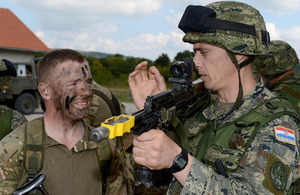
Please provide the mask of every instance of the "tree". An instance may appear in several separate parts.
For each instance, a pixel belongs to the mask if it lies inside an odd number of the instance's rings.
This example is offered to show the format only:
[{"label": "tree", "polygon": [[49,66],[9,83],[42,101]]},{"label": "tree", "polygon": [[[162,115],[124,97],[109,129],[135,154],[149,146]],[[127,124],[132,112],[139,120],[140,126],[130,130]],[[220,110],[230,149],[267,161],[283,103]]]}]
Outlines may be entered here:
[{"label": "tree", "polygon": [[187,50],[186,50],[182,52],[178,52],[174,59],[174,61],[183,61],[184,58],[193,58],[195,54],[194,52]]},{"label": "tree", "polygon": [[170,57],[169,59],[168,55],[163,53],[164,54],[162,54],[155,60],[154,65],[157,66],[163,66],[161,67],[165,66],[169,66],[171,62],[170,61]]}]

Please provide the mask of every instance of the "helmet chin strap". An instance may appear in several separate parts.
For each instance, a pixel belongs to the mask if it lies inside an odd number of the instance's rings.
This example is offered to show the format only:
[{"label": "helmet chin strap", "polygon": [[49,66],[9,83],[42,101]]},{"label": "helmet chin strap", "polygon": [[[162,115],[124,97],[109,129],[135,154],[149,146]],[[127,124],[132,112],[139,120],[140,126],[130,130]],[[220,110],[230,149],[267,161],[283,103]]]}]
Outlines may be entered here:
[{"label": "helmet chin strap", "polygon": [[254,58],[254,56],[249,56],[249,58],[241,63],[239,65],[235,55],[235,54],[230,51],[226,49],[227,53],[229,56],[231,60],[235,65],[238,71],[239,85],[239,91],[235,102],[232,108],[226,115],[227,116],[231,113],[236,109],[239,108],[240,105],[242,101],[243,95],[243,89],[241,81],[240,70],[240,69],[253,62]]},{"label": "helmet chin strap", "polygon": [[282,73],[279,73],[271,75],[266,75],[264,76],[266,81],[266,86],[269,90],[271,87],[271,85],[279,81],[283,78],[289,75],[289,76],[293,76],[294,75],[294,71],[295,70],[291,69],[287,71]]}]

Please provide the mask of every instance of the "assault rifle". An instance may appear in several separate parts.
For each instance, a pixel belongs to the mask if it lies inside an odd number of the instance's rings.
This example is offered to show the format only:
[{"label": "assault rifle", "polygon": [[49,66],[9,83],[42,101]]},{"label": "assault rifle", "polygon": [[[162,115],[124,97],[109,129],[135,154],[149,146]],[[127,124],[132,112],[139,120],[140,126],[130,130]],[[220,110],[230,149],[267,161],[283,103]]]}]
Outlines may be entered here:
[{"label": "assault rifle", "polygon": [[[165,91],[155,95],[151,95],[147,97],[143,109],[132,114],[132,116],[127,115],[123,115],[112,117],[103,122],[100,127],[94,129],[91,133],[91,137],[95,142],[99,142],[107,138],[112,138],[123,135],[126,132],[132,131],[132,134],[139,135],[151,129],[155,129],[158,127],[163,130],[167,130],[170,126],[172,119],[172,113],[174,115],[182,121],[194,114],[201,111],[209,103],[209,93],[203,88],[203,83],[193,84],[192,77],[195,66],[194,61],[185,58],[184,61],[176,62],[170,66],[170,70],[173,76],[168,79],[172,84],[172,89],[168,91]],[[152,178],[151,171],[145,167],[139,166],[137,173],[137,180],[136,185],[143,184],[149,188],[153,185],[151,179]],[[163,114],[170,110],[170,116],[165,118]]]},{"label": "assault rifle", "polygon": [[26,194],[33,190],[37,189],[40,190],[43,195],[48,195],[47,191],[45,189],[42,184],[46,176],[43,174],[39,174],[34,178],[23,186],[19,188],[12,193],[12,195],[21,195]]}]

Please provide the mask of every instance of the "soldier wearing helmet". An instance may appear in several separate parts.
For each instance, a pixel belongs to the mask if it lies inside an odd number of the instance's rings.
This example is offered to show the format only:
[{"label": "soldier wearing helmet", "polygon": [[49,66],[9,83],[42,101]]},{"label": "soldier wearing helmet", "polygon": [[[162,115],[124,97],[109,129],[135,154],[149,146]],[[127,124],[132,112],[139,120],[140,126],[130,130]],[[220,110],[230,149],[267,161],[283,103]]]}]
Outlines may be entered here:
[{"label": "soldier wearing helmet", "polygon": [[[27,122],[27,119],[20,113],[12,109],[11,109],[4,105],[0,105],[0,125],[1,129],[0,134],[0,140],[4,137],[10,132],[14,129],[23,124]],[[1,94],[3,86],[4,86],[6,82],[10,80],[11,76],[15,77],[16,75],[16,71],[13,64],[9,61],[5,59],[1,59],[3,60],[0,63],[0,94]]]},{"label": "soldier wearing helmet", "polygon": [[[153,170],[162,169],[167,169],[174,175],[168,190],[168,194],[284,194],[291,190],[291,184],[296,180],[295,167],[299,158],[299,116],[290,104],[285,100],[281,99],[264,87],[263,81],[256,81],[252,72],[252,65],[255,57],[266,54],[269,37],[263,18],[257,10],[251,6],[244,3],[231,1],[221,1],[202,6],[187,6],[178,27],[185,33],[183,41],[192,44],[195,52],[194,61],[206,89],[215,93],[217,97],[209,106],[192,117],[184,121],[183,130],[187,138],[178,144],[168,137],[163,131],[151,130],[138,136],[134,136],[133,145],[133,157],[135,162]],[[142,62],[136,66],[136,70],[129,75],[129,83],[136,106],[141,109],[145,100],[145,96],[166,90],[164,81],[158,70],[154,67],[150,67],[147,74],[147,62]],[[173,128],[181,128],[174,123]],[[183,149],[182,145],[189,145]]]},{"label": "soldier wearing helmet", "polygon": [[269,52],[267,55],[261,56],[255,59],[254,66],[254,70],[260,74],[263,78],[265,82],[266,87],[272,91],[277,93],[282,97],[286,99],[293,105],[296,110],[300,113],[300,78],[297,76],[295,76],[294,67],[299,64],[299,59],[294,49],[287,42],[280,40],[275,40],[270,42],[268,46]]}]

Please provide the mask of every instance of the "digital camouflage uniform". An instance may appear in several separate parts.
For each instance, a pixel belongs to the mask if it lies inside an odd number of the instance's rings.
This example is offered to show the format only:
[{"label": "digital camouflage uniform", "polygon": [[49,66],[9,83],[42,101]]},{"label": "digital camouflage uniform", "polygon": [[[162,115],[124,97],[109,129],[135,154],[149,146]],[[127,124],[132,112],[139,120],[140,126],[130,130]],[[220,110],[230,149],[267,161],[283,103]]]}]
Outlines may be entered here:
[{"label": "digital camouflage uniform", "polygon": [[[105,140],[99,143],[92,141],[90,137],[91,128],[83,124],[85,131],[83,138],[76,143],[74,147],[70,150],[64,145],[47,136],[45,139],[44,160],[40,173],[46,174],[46,179],[42,182],[49,194],[64,194],[67,192],[71,194],[103,194],[103,185],[105,178],[108,190],[106,194],[132,194],[133,178],[131,174],[125,166],[125,160],[122,149],[116,147],[116,142],[113,140]],[[0,194],[11,194],[15,189],[24,185],[27,180],[27,173],[26,169],[30,152],[25,152],[24,135],[26,124],[16,129],[3,139],[0,143]],[[27,140],[31,141],[32,137],[42,133],[46,134],[43,125],[43,119],[39,118],[28,122],[27,129],[41,127],[38,129],[34,129],[36,135],[27,136]],[[105,165],[101,172],[99,167],[103,161],[108,155],[110,162]],[[33,142],[41,142],[36,137]],[[103,175],[105,170],[106,172],[105,177]],[[25,153],[27,156],[25,159]]]},{"label": "digital camouflage uniform", "polygon": [[262,56],[255,59],[254,67],[255,71],[265,76],[266,78],[266,86],[272,91],[278,93],[278,95],[288,100],[295,108],[300,114],[300,77],[295,75],[292,70],[295,66],[299,64],[299,60],[296,52],[287,42],[279,40],[274,40],[269,43],[268,47],[269,51],[268,55]]},{"label": "digital camouflage uniform", "polygon": [[300,114],[300,77],[295,75],[290,77],[288,76],[282,80],[281,84],[276,85],[272,88],[270,90],[276,93],[281,97],[289,101]]},{"label": "digital camouflage uniform", "polygon": [[[225,166],[232,166],[232,164],[226,164],[229,149],[218,151],[213,144],[219,141],[217,138],[221,139],[230,138],[235,145],[228,148],[235,149],[239,144],[243,146],[242,131],[228,134],[228,128],[222,132],[218,132],[219,128],[241,117],[266,100],[277,97],[264,87],[261,81],[255,88],[245,96],[239,109],[234,111],[223,120],[221,116],[229,110],[221,110],[220,102],[217,102],[204,110],[203,115],[199,114],[185,123],[185,126],[188,130],[188,140],[191,149],[190,153],[194,156],[192,166],[182,189],[174,178],[167,194],[178,194],[181,189],[181,194],[280,194],[284,194],[294,180],[298,177],[294,173],[296,168],[295,166],[299,158],[299,134],[296,130],[299,126],[299,120],[288,115],[284,115],[266,124],[257,132],[250,145],[245,152],[241,154],[236,170],[227,171],[228,179],[217,173],[213,164],[209,164],[209,158],[215,158],[212,154],[216,153],[221,159]],[[295,137],[295,145],[281,141],[276,138],[275,127],[281,126],[293,130]],[[282,185],[276,184],[276,176],[270,176],[270,172],[275,170],[270,167],[277,162],[285,167],[280,175],[279,170],[274,172],[280,176],[288,175],[281,180]],[[211,132],[207,135],[208,121],[215,123],[215,132]],[[194,158],[201,155],[196,152],[202,148],[204,150],[200,159]],[[209,145],[202,139],[208,139]],[[250,127],[244,127],[247,132]],[[240,136],[235,135],[240,132]],[[280,189],[284,190],[277,190],[276,187]]]},{"label": "digital camouflage uniform", "polygon": [[[12,109],[11,109],[4,105],[0,105],[0,125],[1,129],[0,136],[0,140],[10,132],[14,129],[23,124],[27,122],[27,119],[20,113]],[[16,72],[14,67],[12,63],[6,60],[4,60],[0,62],[0,94],[1,94],[3,86],[9,79],[10,81],[10,76],[16,76]]]},{"label": "digital camouflage uniform", "polygon": [[[196,43],[205,43],[223,48],[237,68],[239,76],[239,93],[235,102],[229,103],[220,103],[217,99],[202,112],[186,120],[184,125],[187,136],[188,150],[193,157],[192,165],[183,187],[173,178],[167,194],[272,194],[285,194],[299,177],[296,167],[299,160],[299,116],[290,103],[285,100],[281,99],[264,87],[262,80],[247,94],[243,94],[240,75],[240,69],[253,62],[254,57],[266,54],[269,37],[265,27],[265,23],[259,12],[249,5],[240,2],[228,1],[221,1],[202,6],[188,6],[179,24],[179,28],[185,32],[183,42]],[[241,54],[249,56],[247,60],[239,64],[234,54]]]}]

